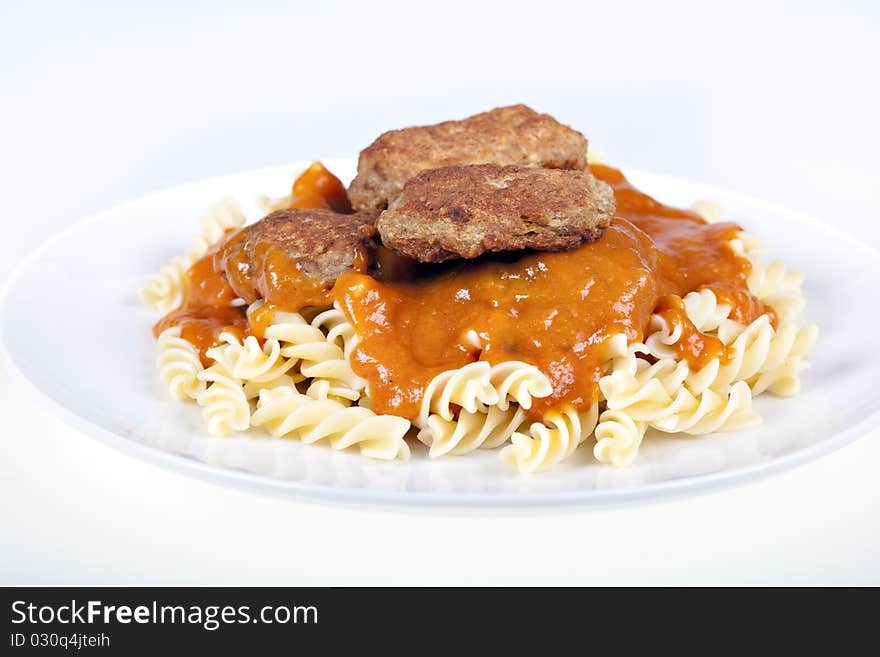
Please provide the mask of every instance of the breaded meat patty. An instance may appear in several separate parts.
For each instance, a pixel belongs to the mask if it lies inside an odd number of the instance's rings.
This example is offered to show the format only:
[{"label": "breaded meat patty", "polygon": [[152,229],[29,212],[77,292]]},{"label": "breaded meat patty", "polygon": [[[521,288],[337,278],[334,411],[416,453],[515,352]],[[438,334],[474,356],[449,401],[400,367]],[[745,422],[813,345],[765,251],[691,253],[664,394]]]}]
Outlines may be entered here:
[{"label": "breaded meat patty", "polygon": [[446,167],[422,172],[408,182],[378,219],[377,226],[383,245],[405,256],[423,262],[440,262],[455,258],[475,258],[483,253],[527,249],[553,251],[566,250],[600,238],[615,213],[614,195],[610,187],[585,171],[482,164]]},{"label": "breaded meat patty", "polygon": [[423,171],[447,166],[484,163],[582,170],[586,167],[587,140],[582,134],[558,122],[550,115],[538,113],[524,105],[513,105],[478,114],[462,120],[443,122],[432,126],[414,127],[386,132],[360,153],[357,175],[349,187],[349,196],[354,208],[362,210],[380,210],[385,208],[408,180]]}]

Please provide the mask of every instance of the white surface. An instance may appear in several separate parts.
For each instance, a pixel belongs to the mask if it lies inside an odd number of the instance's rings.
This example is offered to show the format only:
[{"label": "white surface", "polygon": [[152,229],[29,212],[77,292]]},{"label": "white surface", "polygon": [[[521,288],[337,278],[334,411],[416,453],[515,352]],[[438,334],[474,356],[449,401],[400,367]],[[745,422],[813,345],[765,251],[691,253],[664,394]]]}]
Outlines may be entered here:
[{"label": "white surface", "polygon": [[[805,3],[739,3],[726,9],[695,3],[600,5],[508,2],[492,10],[473,2],[445,4],[422,15],[411,4],[367,3],[348,10],[329,2],[255,10],[156,2],[139,10],[88,2],[84,4],[6,3],[0,11],[0,144],[0,177],[4,182],[0,277],[28,250],[82,216],[147,192],[205,176],[357,150],[387,127],[457,116],[521,99],[580,127],[612,162],[722,184],[820,217],[879,247],[879,90],[871,81],[873,63],[880,59],[879,8],[868,1],[837,8]],[[648,505],[568,512],[400,512],[277,500],[190,480],[121,455],[52,419],[19,390],[20,383],[3,372],[0,377],[4,449],[0,467],[0,582],[399,583],[594,583],[827,582],[880,583],[880,478],[880,431],[812,464],[736,490]]]},{"label": "white surface", "polygon": [[[735,484],[802,463],[844,446],[880,423],[880,400],[875,393],[880,354],[851,339],[862,327],[880,325],[880,309],[871,304],[852,305],[848,299],[870,297],[880,276],[880,253],[815,220],[718,188],[636,171],[625,172],[635,186],[673,205],[686,206],[698,199],[712,199],[724,208],[726,217],[762,237],[769,251],[767,266],[777,258],[807,276],[803,294],[811,302],[801,322],[819,325],[822,339],[803,378],[803,393],[793,398],[758,397],[753,406],[765,421],[753,430],[698,437],[670,437],[657,431],[647,434],[634,465],[623,469],[595,463],[588,444],[566,462],[539,476],[519,476],[499,460],[497,451],[480,450],[459,458],[428,459],[425,447],[414,444],[411,460],[387,463],[290,440],[273,439],[257,431],[219,438],[206,434],[198,407],[171,399],[155,368],[156,349],[149,330],[160,315],[138,300],[134,291],[200,231],[193,219],[214,199],[233,197],[244,209],[249,222],[262,216],[253,201],[260,195],[282,196],[294,175],[309,164],[301,163],[210,179],[163,191],[90,217],[53,238],[24,262],[0,296],[0,351],[69,423],[127,453],[191,474],[239,487],[331,500],[422,505],[503,506],[549,506],[618,502]],[[355,158],[324,161],[346,183],[355,174]],[[46,315],[65,317],[65,331],[44,319]],[[835,259],[829,252],[848,252],[846,260]]]}]

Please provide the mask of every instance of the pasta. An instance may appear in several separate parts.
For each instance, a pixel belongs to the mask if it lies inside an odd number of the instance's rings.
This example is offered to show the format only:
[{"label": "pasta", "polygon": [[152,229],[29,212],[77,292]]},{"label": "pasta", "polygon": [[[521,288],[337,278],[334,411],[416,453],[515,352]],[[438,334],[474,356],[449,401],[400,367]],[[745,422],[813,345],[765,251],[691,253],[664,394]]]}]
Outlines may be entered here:
[{"label": "pasta", "polygon": [[[525,413],[536,399],[552,394],[551,382],[536,366],[513,360],[493,365],[480,361],[437,375],[426,388],[419,414],[412,420],[431,457],[458,455],[508,444],[500,453],[503,461],[523,473],[541,472],[568,458],[591,434],[595,435],[594,455],[599,462],[622,466],[632,463],[648,428],[693,435],[751,427],[760,420],[751,407],[752,396],[767,391],[784,396],[798,392],[798,376],[816,336],[815,327],[783,323],[775,330],[765,315],[745,327],[730,319],[731,308],[707,288],[687,294],[681,299],[688,318],[700,332],[717,336],[731,352],[724,364],[716,358],[696,372],[677,356],[675,345],[682,337],[682,327],[670,324],[659,314],[653,317],[644,343],[630,343],[622,333],[608,342],[608,373],[599,380],[601,398],[585,413],[567,407],[547,414],[542,422],[530,422]],[[206,352],[213,365],[204,369],[194,347],[181,337],[179,328],[166,329],[158,339],[160,376],[177,399],[194,399],[202,406],[209,433],[219,435],[261,426],[276,436],[293,436],[307,443],[324,443],[338,449],[356,445],[363,454],[377,458],[406,458],[410,452],[404,439],[411,423],[404,418],[377,415],[371,411],[365,382],[352,371],[349,360],[358,335],[338,305],[295,313],[277,313],[262,342],[252,335],[241,341],[230,333],[222,335],[223,344]],[[792,312],[799,308],[800,278],[794,274],[756,267],[750,281],[755,293]],[[732,248],[758,261],[761,245],[744,233]],[[475,347],[481,347],[479,335],[471,331]],[[295,387],[301,381],[307,383],[304,394]],[[257,409],[251,414],[250,399],[257,399]]]},{"label": "pasta", "polygon": [[493,366],[489,373],[489,379],[496,391],[498,408],[506,411],[512,401],[522,408],[527,409],[531,408],[532,398],[543,398],[552,394],[552,386],[546,375],[533,365],[517,361],[506,361]]},{"label": "pasta", "polygon": [[346,318],[338,303],[332,308],[318,313],[311,321],[312,326],[325,332],[327,341],[342,348],[344,357],[348,359],[357,342],[356,331]]},{"label": "pasta", "polygon": [[654,314],[643,345],[630,345],[629,350],[614,360],[610,371],[599,383],[606,406],[596,430],[595,456],[600,462],[623,466],[632,462],[647,428],[652,427],[664,432],[697,435],[711,432],[739,430],[755,426],[761,420],[752,408],[752,397],[767,391],[780,395],[796,394],[799,389],[799,374],[807,365],[806,358],[817,336],[815,326],[798,327],[792,319],[803,308],[802,277],[777,262],[765,268],[762,257],[766,248],[750,234],[742,232],[729,244],[735,253],[748,258],[751,264],[748,281],[750,291],[776,311],[779,324],[774,328],[768,315],[762,315],[746,327],[731,319],[731,306],[720,302],[711,290],[703,289],[686,294],[682,300],[687,317],[699,332],[718,338],[727,350],[726,357],[712,359],[695,372],[678,355],[677,344],[685,338],[682,325],[669,325],[662,315]]},{"label": "pasta", "polygon": [[[504,443],[525,424],[527,419],[524,410],[530,408],[533,398],[546,397],[552,393],[552,387],[548,379],[537,367],[518,361],[506,361],[490,367],[486,362],[472,363],[460,369],[442,373],[433,379],[426,390],[422,405],[422,414],[432,410],[436,412],[417,418],[414,423],[421,429],[416,436],[429,448],[429,456],[456,455],[467,453],[479,448],[494,448]],[[452,411],[453,404],[462,407],[454,419]]]},{"label": "pasta", "polygon": [[751,406],[752,394],[746,381],[738,381],[726,389],[718,391],[708,388],[695,395],[685,384],[688,374],[687,363],[665,359],[652,364],[639,358],[633,358],[627,362],[618,361],[614,372],[600,380],[600,387],[608,410],[602,413],[595,435],[594,455],[599,462],[620,466],[632,463],[648,426],[669,433],[699,435],[713,432],[749,429],[761,421]]},{"label": "pasta", "polygon": [[776,332],[768,348],[767,356],[758,372],[747,380],[755,396],[767,390],[777,396],[790,396],[800,392],[800,382],[799,373],[810,365],[806,359],[818,335],[817,327],[810,325],[799,328],[791,324],[781,326]]},{"label": "pasta", "polygon": [[721,206],[716,202],[709,200],[699,200],[691,205],[690,210],[701,216],[704,220],[710,223],[715,223],[721,220],[723,213]]},{"label": "pasta", "polygon": [[207,384],[206,388],[197,395],[196,402],[204,408],[202,412],[209,433],[220,436],[239,431],[245,431],[250,425],[250,406],[241,380],[234,375],[234,369],[242,348],[234,342],[234,338],[225,334],[220,336],[227,344],[211,348],[206,353],[215,363],[198,374],[199,379]]},{"label": "pasta", "polygon": [[[299,313],[277,313],[276,318],[280,317],[280,322],[271,324],[266,331],[267,340],[278,341],[280,355],[297,364],[297,372],[305,378],[327,381],[329,385],[328,394],[334,398],[343,399],[353,402],[359,399],[367,383],[353,372],[342,347],[337,343],[336,338],[331,339],[318,327],[328,319],[322,312],[309,324]],[[344,327],[338,335],[341,340],[341,333],[346,332]]]},{"label": "pasta", "polygon": [[139,291],[140,297],[147,303],[163,314],[167,313],[178,308],[183,302],[186,272],[194,261],[186,255],[174,257],[170,263],[162,267],[159,271],[152,275],[145,285]]},{"label": "pasta", "polygon": [[181,332],[179,327],[171,327],[162,332],[157,341],[157,361],[161,380],[167,384],[172,395],[178,400],[197,399],[205,387],[204,381],[200,379],[199,375],[204,369],[199,357],[198,351],[186,340],[180,337]]},{"label": "pasta", "polygon": [[[276,378],[266,381],[243,380],[243,389],[248,400],[252,400],[258,398],[260,391],[267,389],[271,389],[283,386],[291,387],[295,386],[298,382],[291,374],[282,374]],[[301,381],[303,377],[297,376]]]},{"label": "pasta", "polygon": [[468,413],[475,413],[480,409],[499,403],[499,395],[491,380],[492,368],[486,361],[478,361],[454,370],[449,370],[435,376],[425,389],[419,414],[412,422],[419,428],[426,427],[430,414],[435,414],[447,421],[452,421],[454,414],[454,406],[458,406]]},{"label": "pasta", "polygon": [[231,344],[241,347],[235,362],[233,372],[236,377],[256,383],[266,382],[275,380],[284,375],[295,365],[297,361],[284,358],[281,354],[281,346],[278,340],[272,339],[265,340],[262,347],[255,336],[249,336],[240,344],[236,338],[230,336]]},{"label": "pasta", "polygon": [[801,290],[803,279],[802,274],[789,270],[782,262],[775,261],[766,266],[763,259],[767,249],[757,237],[742,230],[735,240],[730,241],[730,245],[734,252],[748,259],[751,265],[748,280],[749,289],[753,294],[766,303],[776,312],[782,322],[790,321],[797,313],[803,310],[805,303]]},{"label": "pasta", "polygon": [[507,405],[503,410],[498,406],[492,406],[483,411],[470,412],[462,410],[455,420],[446,420],[436,414],[430,415],[425,425],[417,434],[418,439],[429,447],[430,457],[465,454],[479,448],[495,448],[506,442],[517,431],[523,426],[527,419],[524,411],[520,408]]},{"label": "pasta", "polygon": [[741,430],[751,428],[760,423],[760,418],[751,408],[752,397],[748,385],[741,381],[731,386],[729,392],[716,392],[710,389],[695,397],[684,387],[675,400],[676,411],[649,423],[650,426],[669,433],[684,433],[692,435],[699,435],[716,432]]},{"label": "pasta", "polygon": [[596,444],[593,449],[594,456],[599,462],[620,467],[628,466],[634,461],[647,429],[647,423],[634,420],[631,416],[624,412],[617,410],[606,410],[600,416],[595,431]]},{"label": "pasta", "polygon": [[252,420],[253,426],[264,426],[275,437],[292,436],[308,444],[325,443],[336,450],[357,446],[363,455],[385,460],[409,457],[409,447],[403,439],[411,424],[404,418],[388,415],[377,415],[368,409],[356,406],[349,407],[329,399],[317,399],[299,392],[293,387],[282,386],[261,391],[258,404]]},{"label": "pasta", "polygon": [[751,409],[751,392],[746,382],[740,380],[728,388],[717,390],[708,388],[697,394],[693,393],[684,385],[688,372],[686,363],[664,360],[651,364],[637,357],[631,365],[632,372],[621,368],[599,380],[599,385],[608,409],[624,412],[632,418],[664,431],[698,434],[743,428],[754,424],[758,419]]},{"label": "pasta", "polygon": [[[768,316],[763,315],[744,328],[734,322],[722,320],[721,330],[717,330],[717,335],[728,348],[727,361],[713,359],[697,372],[688,372],[682,381],[694,394],[710,388],[723,389],[738,381],[749,381],[755,395],[772,388],[776,394],[785,395],[795,394],[798,390],[797,374],[807,366],[804,359],[815,340],[817,332],[814,326],[799,327],[785,323],[775,330]],[[646,341],[646,352],[657,359],[659,363],[668,363],[675,353],[673,346],[681,339],[680,328],[669,328],[663,318],[655,316],[651,324],[656,330]]]},{"label": "pasta", "polygon": [[587,413],[580,413],[573,408],[569,407],[547,413],[543,421],[531,424],[528,435],[515,431],[511,437],[511,444],[501,451],[501,459],[522,473],[534,473],[546,470],[571,456],[575,450],[594,430],[598,415],[598,404],[594,404]]},{"label": "pasta", "polygon": [[243,226],[244,217],[238,204],[230,197],[219,202],[211,204],[206,212],[200,220],[202,231],[184,255],[173,258],[171,262],[151,277],[139,292],[142,299],[157,310],[164,314],[176,309],[183,303],[187,270],[230,230]]},{"label": "pasta", "polygon": [[244,223],[244,216],[238,203],[233,199],[227,197],[219,202],[212,204],[201,218],[200,223],[202,231],[200,238],[196,240],[195,248],[200,248],[203,255],[208,249],[219,241],[228,231],[241,227]]},{"label": "pasta", "polygon": [[282,209],[289,208],[291,203],[291,197],[289,194],[284,196],[276,198],[272,198],[263,194],[257,198],[257,202],[261,210],[266,214]]}]

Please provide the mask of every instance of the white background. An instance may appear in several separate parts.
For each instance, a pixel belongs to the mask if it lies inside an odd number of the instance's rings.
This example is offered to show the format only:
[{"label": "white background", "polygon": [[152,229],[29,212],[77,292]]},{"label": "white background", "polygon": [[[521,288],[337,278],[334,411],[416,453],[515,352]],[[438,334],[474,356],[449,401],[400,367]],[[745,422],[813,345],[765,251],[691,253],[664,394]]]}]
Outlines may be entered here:
[{"label": "white background", "polygon": [[[501,104],[524,101],[580,128],[611,162],[716,183],[807,212],[880,246],[880,143],[877,65],[880,60],[880,5],[874,2],[828,3],[568,3],[550,2],[339,3],[323,1],[235,5],[223,2],[78,3],[5,2],[0,5],[0,184],[0,281],[23,254],[57,231],[89,213],[170,185],[262,166],[355,153],[386,128],[463,116]],[[549,583],[880,583],[880,431],[812,464],[744,487],[695,497],[618,507],[559,511],[421,511],[320,504],[264,497],[184,478],[114,452],[47,415],[11,373],[0,371],[0,583],[404,584]]]}]

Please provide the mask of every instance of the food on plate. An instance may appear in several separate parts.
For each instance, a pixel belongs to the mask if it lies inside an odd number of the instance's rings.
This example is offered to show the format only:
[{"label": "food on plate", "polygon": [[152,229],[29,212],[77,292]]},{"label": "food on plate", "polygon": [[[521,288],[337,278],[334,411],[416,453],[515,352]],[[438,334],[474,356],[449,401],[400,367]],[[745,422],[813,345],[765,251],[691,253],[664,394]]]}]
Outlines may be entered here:
[{"label": "food on plate", "polygon": [[526,474],[558,466],[586,444],[600,463],[623,467],[636,462],[641,443],[657,432],[690,436],[751,428],[761,421],[751,402],[758,394],[795,395],[817,332],[797,319],[804,305],[801,276],[778,262],[765,263],[763,245],[711,203],[697,202],[691,211],[668,206],[635,188],[619,170],[586,158],[586,140],[578,133],[520,104],[435,126],[387,132],[361,153],[357,177],[349,188],[317,162],[296,179],[290,194],[268,204],[272,212],[248,226],[237,204],[229,199],[213,206],[203,221],[203,232],[188,252],[149,280],[141,296],[165,315],[157,323],[159,375],[176,398],[201,405],[208,432],[220,435],[258,428],[274,436],[358,451],[371,458],[402,459],[422,442],[431,458],[498,448],[501,461]]}]

